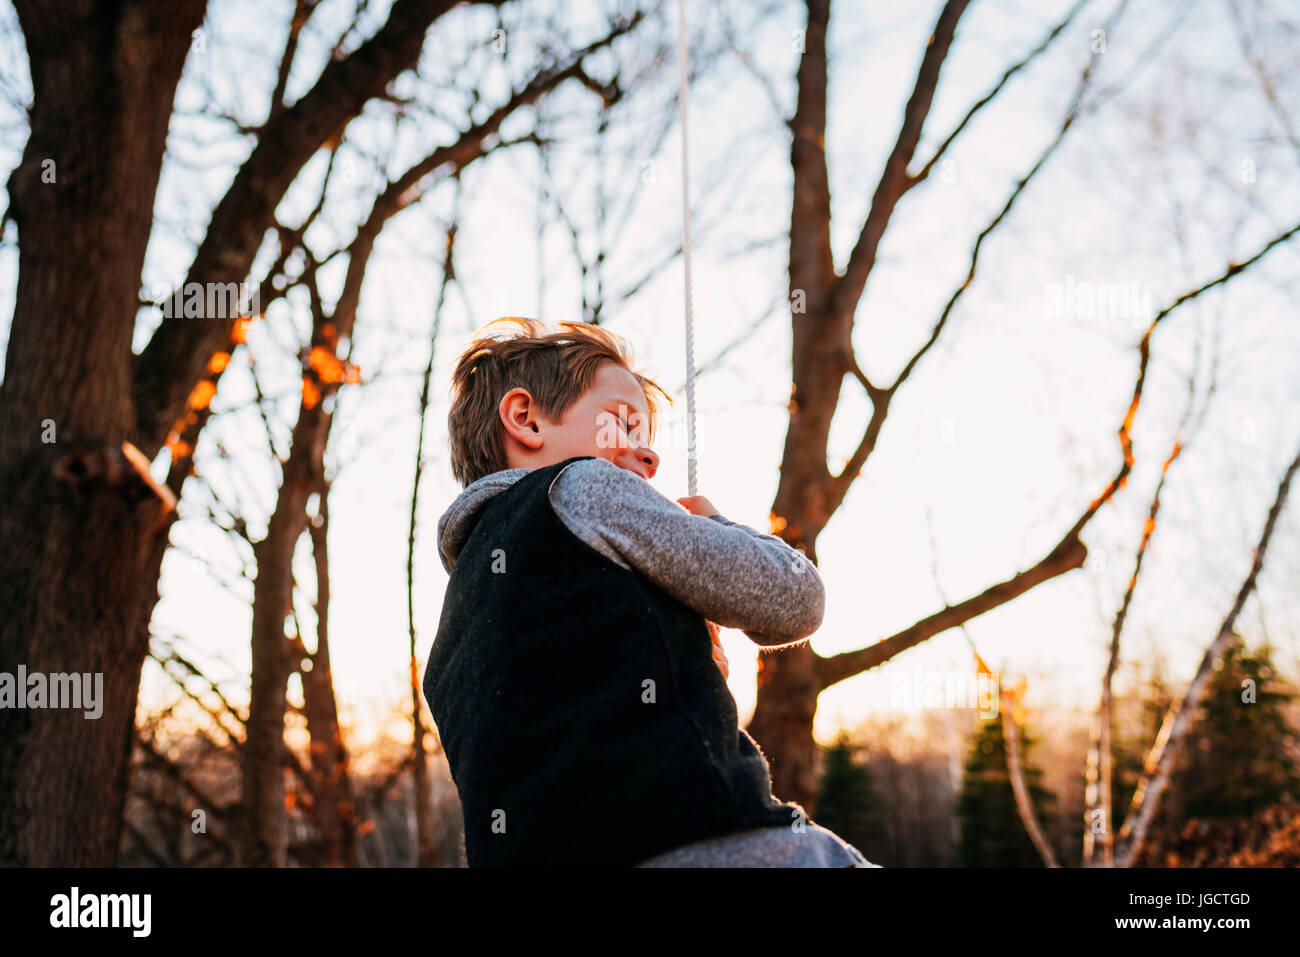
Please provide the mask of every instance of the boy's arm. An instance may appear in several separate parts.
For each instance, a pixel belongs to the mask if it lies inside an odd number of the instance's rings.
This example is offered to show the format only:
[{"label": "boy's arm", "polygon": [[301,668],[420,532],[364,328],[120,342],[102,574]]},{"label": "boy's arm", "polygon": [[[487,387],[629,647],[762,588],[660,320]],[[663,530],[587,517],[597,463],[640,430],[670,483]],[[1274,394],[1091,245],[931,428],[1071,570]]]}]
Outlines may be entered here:
[{"label": "boy's arm", "polygon": [[742,629],[757,645],[778,646],[797,643],[819,628],[824,614],[824,585],[814,565],[782,540],[719,516],[702,517],[692,514],[654,489],[646,480],[601,458],[578,461],[561,471],[552,484],[549,497],[558,517],[582,540],[620,565],[636,570],[677,599],[722,626]]}]

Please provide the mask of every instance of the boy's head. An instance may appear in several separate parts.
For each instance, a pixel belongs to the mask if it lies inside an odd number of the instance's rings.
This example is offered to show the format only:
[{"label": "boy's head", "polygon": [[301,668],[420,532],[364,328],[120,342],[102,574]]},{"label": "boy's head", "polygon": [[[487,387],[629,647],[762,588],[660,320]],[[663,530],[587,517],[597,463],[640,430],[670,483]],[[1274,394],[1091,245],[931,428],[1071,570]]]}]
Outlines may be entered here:
[{"label": "boy's head", "polygon": [[576,456],[594,455],[649,479],[658,467],[658,456],[649,447],[654,437],[658,410],[652,392],[673,401],[654,381],[630,368],[632,355],[621,337],[593,324],[563,321],[558,332],[549,332],[539,320],[508,316],[490,323],[462,354],[452,375],[453,398],[448,419],[452,472],[463,487],[492,472],[514,467],[539,468]]}]

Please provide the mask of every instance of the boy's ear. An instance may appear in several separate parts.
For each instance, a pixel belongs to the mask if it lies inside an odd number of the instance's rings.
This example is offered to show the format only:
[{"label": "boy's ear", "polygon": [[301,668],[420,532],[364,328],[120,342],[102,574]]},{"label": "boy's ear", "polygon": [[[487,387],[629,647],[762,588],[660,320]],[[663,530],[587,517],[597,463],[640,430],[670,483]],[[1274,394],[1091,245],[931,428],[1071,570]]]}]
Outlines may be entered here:
[{"label": "boy's ear", "polygon": [[508,436],[527,448],[534,449],[540,448],[543,443],[543,438],[538,427],[538,418],[535,405],[528,391],[522,388],[516,388],[509,391],[502,399],[499,405],[499,415]]}]

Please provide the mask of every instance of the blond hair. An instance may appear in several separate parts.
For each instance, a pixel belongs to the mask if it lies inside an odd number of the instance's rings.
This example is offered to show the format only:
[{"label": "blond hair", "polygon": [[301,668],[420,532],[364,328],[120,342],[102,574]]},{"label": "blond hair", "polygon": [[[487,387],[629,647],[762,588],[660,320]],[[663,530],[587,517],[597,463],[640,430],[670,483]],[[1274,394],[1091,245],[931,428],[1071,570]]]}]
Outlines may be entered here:
[{"label": "blond hair", "polygon": [[[499,416],[499,405],[505,393],[515,388],[527,389],[542,415],[556,423],[587,390],[601,362],[614,361],[634,376],[646,397],[649,409],[649,441],[653,441],[658,412],[652,391],[672,402],[671,397],[653,380],[631,368],[633,356],[626,342],[617,335],[591,323],[559,321],[559,331],[549,332],[541,320],[519,317],[504,317],[488,323],[460,356],[452,376],[452,400],[448,418],[451,467],[456,480],[465,486],[486,475],[509,467],[505,457],[504,428]],[[517,328],[501,330],[495,327],[512,325]]]}]

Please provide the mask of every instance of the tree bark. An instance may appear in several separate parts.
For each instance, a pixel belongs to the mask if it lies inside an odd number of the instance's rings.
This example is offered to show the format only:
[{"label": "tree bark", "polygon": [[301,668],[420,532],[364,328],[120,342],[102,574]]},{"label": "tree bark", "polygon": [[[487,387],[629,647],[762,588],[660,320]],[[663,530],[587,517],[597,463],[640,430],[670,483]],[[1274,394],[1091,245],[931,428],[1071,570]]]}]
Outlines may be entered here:
[{"label": "tree bark", "polygon": [[242,866],[285,866],[288,842],[285,812],[285,747],[283,736],[287,682],[291,668],[290,645],[285,632],[286,617],[292,611],[292,556],[299,538],[307,526],[306,507],[311,493],[324,482],[319,470],[330,417],[318,405],[302,409],[293,433],[293,442],[266,537],[255,545],[257,568],[251,633],[252,653],[252,682],[246,740],[241,755],[245,831],[241,836]]},{"label": "tree bark", "polygon": [[[417,61],[429,26],[456,3],[452,0],[396,0],[383,27],[346,58],[329,62],[310,91],[263,126],[253,150],[215,210],[207,232],[190,267],[186,282],[240,282],[245,279],[256,253],[273,222],[274,210],[305,163],[370,100],[383,94],[389,82]],[[134,386],[139,437],[135,444],[152,459],[176,422],[182,417],[193,384],[201,380],[208,360],[224,343],[229,324],[183,317],[164,319],[139,357]]]},{"label": "tree bark", "polygon": [[998,689],[1002,704],[1001,709],[1008,773],[1018,814],[1031,841],[1047,868],[1059,867],[1054,851],[1042,830],[1027,787],[1022,761],[1020,730],[1015,717],[1015,697],[1004,689]]},{"label": "tree bark", "polygon": [[410,683],[413,733],[412,752],[416,831],[416,866],[429,867],[438,866],[434,833],[435,816],[432,784],[425,741],[424,706],[416,648],[417,636],[415,621],[415,556],[419,494],[424,464],[425,432],[430,401],[431,383],[447,290],[455,275],[455,250],[460,204],[459,184],[448,229],[438,298],[435,308],[429,355],[423,375],[419,407],[419,422],[408,535],[407,576],[408,618],[410,646]]},{"label": "tree bark", "polygon": [[[203,21],[204,0],[143,0],[130,4],[58,4],[20,0],[15,5],[26,42],[35,95],[25,156],[10,178],[11,215],[19,229],[19,271],[0,407],[0,549],[0,663],[11,672],[21,663],[31,672],[90,672],[103,674],[103,715],[88,723],[79,712],[47,708],[0,710],[0,862],[22,865],[112,865],[119,846],[136,697],[167,533],[176,513],[155,495],[129,452],[153,458],[182,414],[211,357],[228,341],[230,323],[181,318],[165,320],[139,359],[131,351],[143,263],[174,94],[195,31]],[[396,0],[386,24],[351,55],[327,64],[315,88],[262,127],[257,145],[217,208],[188,276],[188,282],[242,282],[288,184],[324,141],[417,59],[427,28],[452,0]],[[278,644],[255,651],[281,671],[283,626]],[[269,635],[271,613],[285,609],[267,600],[259,622]],[[58,444],[40,441],[52,420]]]},{"label": "tree bark", "polygon": [[316,618],[316,651],[310,655],[311,669],[302,672],[304,711],[310,736],[312,789],[315,818],[324,842],[324,866],[355,867],[359,864],[356,844],[358,823],[347,746],[341,731],[331,668],[328,630],[330,581],[328,558],[328,487],[327,483],[319,489],[320,501],[317,520],[308,522],[315,562],[317,587]]},{"label": "tree bark", "polygon": [[20,866],[111,865],[119,846],[136,698],[148,637],[168,510],[124,452],[122,443],[133,431],[131,337],[173,95],[194,31],[203,19],[203,0],[148,0],[131,4],[55,4],[21,0],[15,4],[26,40],[35,96],[26,151],[9,181],[10,213],[19,229],[19,275],[0,406],[0,661],[4,671],[102,674],[102,715],[87,719],[79,709],[0,710],[0,862]]},{"label": "tree bark", "polygon": [[[816,539],[835,509],[833,481],[827,466],[828,438],[844,375],[855,370],[851,339],[854,312],[890,212],[906,188],[906,168],[914,150],[965,0],[948,0],[924,57],[898,140],[879,185],[863,233],[844,277],[836,275],[830,241],[831,207],[825,147],[828,65],[826,44],[831,0],[807,0],[807,23],[797,79],[797,104],[791,124],[793,182],[789,266],[792,321],[792,389],[780,480],[772,511],[771,530],[816,563]],[[807,643],[760,657],[756,709],[748,730],[769,754],[775,795],[812,809],[816,794],[816,744],[812,733],[818,695],[826,685],[820,675],[819,659]],[[875,430],[888,407],[889,395],[873,392]]]}]

